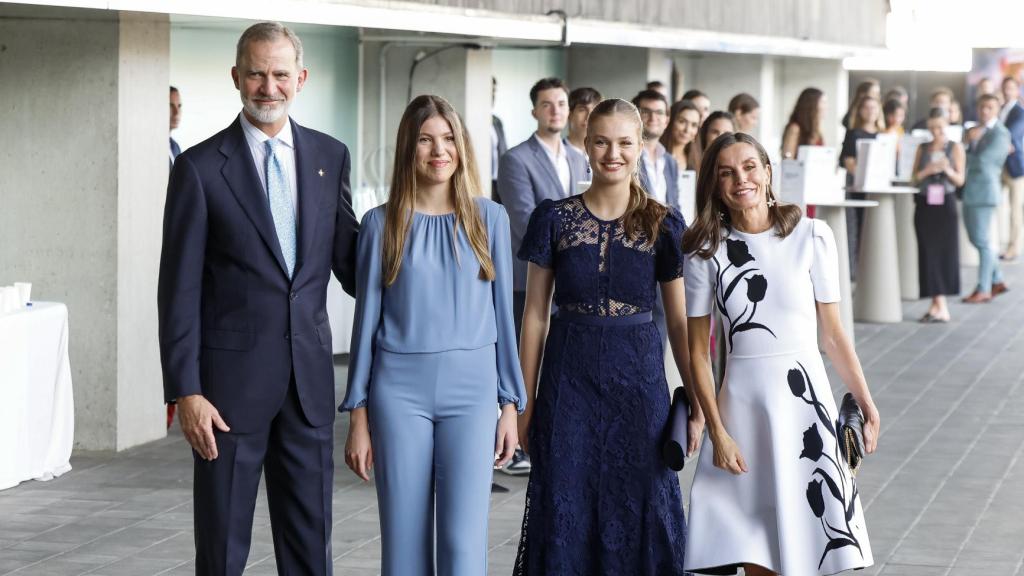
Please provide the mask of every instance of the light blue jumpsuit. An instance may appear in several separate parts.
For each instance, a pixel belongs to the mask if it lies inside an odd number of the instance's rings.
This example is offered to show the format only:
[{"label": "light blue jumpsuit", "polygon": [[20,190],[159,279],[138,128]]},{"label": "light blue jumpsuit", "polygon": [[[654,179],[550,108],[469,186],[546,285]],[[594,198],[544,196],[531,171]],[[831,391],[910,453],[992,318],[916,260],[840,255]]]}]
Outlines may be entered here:
[{"label": "light blue jumpsuit", "polygon": [[370,425],[381,523],[383,576],[427,576],[435,574],[434,514],[436,509],[436,574],[443,576],[479,576],[487,573],[487,521],[494,457],[497,405],[513,403],[521,414],[525,406],[525,392],[518,360],[512,313],[512,278],[509,222],[504,207],[483,198],[475,200],[486,229],[497,279],[493,282],[479,279],[479,264],[462,227],[456,232],[454,215],[414,214],[399,275],[391,286],[383,287],[382,258],[385,206],[378,207],[365,214],[359,234],[357,295],[347,393],[341,411],[367,406]]}]

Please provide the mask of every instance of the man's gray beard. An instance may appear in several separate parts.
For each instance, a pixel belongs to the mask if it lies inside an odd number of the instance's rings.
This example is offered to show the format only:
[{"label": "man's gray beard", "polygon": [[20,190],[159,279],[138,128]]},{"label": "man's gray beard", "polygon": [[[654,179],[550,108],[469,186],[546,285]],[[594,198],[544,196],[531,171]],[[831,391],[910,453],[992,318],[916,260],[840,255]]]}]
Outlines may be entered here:
[{"label": "man's gray beard", "polygon": [[243,95],[240,94],[244,110],[254,119],[259,123],[268,124],[274,123],[287,113],[289,105],[288,100],[282,100],[277,107],[261,107],[254,102],[248,99]]},{"label": "man's gray beard", "polygon": [[659,140],[662,134],[663,133],[654,134],[645,130],[644,129],[643,134],[644,142],[649,142]]}]

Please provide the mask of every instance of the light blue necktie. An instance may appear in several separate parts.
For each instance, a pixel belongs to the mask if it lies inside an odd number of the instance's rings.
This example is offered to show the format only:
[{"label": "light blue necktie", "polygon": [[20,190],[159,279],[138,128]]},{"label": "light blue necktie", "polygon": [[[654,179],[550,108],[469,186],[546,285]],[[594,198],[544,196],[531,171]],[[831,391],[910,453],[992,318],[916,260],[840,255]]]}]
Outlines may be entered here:
[{"label": "light blue necktie", "polygon": [[293,275],[296,258],[296,229],[289,182],[287,178],[280,158],[276,152],[281,146],[281,142],[276,139],[270,139],[265,142],[267,151],[266,166],[266,179],[269,204],[277,235],[290,279]]}]

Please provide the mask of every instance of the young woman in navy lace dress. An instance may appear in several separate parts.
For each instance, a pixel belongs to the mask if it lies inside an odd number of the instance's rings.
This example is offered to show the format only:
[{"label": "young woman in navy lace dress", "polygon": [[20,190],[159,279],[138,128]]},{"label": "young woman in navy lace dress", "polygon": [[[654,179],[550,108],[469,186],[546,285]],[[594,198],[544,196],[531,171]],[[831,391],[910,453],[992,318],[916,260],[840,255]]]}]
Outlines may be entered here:
[{"label": "young woman in navy lace dress", "polygon": [[[670,409],[662,343],[651,313],[660,283],[666,314],[669,340],[680,373],[689,379],[681,238],[686,225],[678,212],[655,201],[644,192],[636,176],[642,146],[641,120],[636,108],[623,100],[605,100],[591,112],[586,143],[593,171],[593,185],[582,195],[540,204],[533,214],[518,257],[530,261],[520,355],[527,391],[527,410],[520,418],[520,442],[532,457],[532,469],[520,548],[514,572],[515,576],[682,576],[686,531],[678,479],[660,458],[660,445]],[[692,453],[704,422],[698,408],[691,422]],[[558,312],[550,318],[552,293]]]}]

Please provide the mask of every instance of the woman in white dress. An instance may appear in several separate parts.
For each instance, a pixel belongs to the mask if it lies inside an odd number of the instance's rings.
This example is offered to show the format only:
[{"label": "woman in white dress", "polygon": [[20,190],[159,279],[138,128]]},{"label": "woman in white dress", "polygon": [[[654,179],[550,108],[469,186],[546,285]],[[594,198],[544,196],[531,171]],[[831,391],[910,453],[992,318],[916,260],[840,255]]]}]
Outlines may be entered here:
[{"label": "woman in white dress", "polygon": [[[684,236],[683,247],[687,255],[686,295],[690,346],[696,395],[704,412],[709,440],[701,449],[690,499],[690,527],[685,558],[687,570],[707,574],[733,574],[741,566],[748,576],[782,573],[786,576],[825,575],[871,565],[873,561],[857,486],[837,444],[837,412],[818,347],[819,326],[826,353],[865,414],[864,441],[867,454],[875,450],[880,417],[871,397],[856,352],[840,326],[838,264],[833,232],[824,222],[802,217],[799,207],[775,202],[768,157],[762,146],[748,134],[726,133],[712,142],[703,159],[697,186],[697,217]],[[728,356],[724,380],[716,400],[709,353],[710,314],[716,306],[723,318]]]}]

